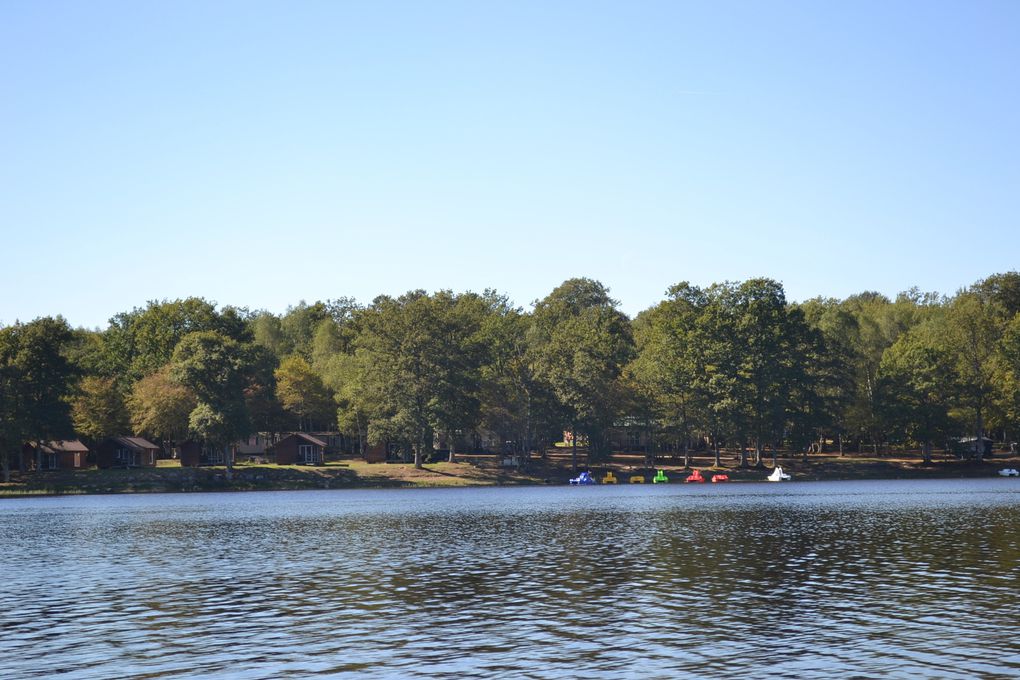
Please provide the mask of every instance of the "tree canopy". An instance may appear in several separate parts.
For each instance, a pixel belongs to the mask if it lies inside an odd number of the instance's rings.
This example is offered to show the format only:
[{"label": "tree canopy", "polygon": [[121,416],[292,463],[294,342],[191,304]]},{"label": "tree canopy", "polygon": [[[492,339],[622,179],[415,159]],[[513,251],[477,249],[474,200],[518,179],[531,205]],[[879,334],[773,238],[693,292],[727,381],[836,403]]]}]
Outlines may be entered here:
[{"label": "tree canopy", "polygon": [[910,289],[893,298],[867,291],[842,299],[816,298],[797,303],[788,301],[781,284],[766,277],[700,287],[684,281],[667,289],[663,300],[629,320],[603,283],[585,278],[569,278],[526,311],[498,292],[411,291],[398,297],[380,296],[365,307],[348,298],[298,303],[281,314],[224,307],[201,298],[155,301],[115,316],[105,330],[71,329],[60,316],[0,327],[0,452],[7,467],[24,441],[77,436],[96,440],[131,429],[171,446],[191,438],[222,448],[255,432],[339,430],[350,452],[381,444],[402,451],[420,465],[436,452],[486,447],[518,452],[543,449],[566,433],[587,445],[594,460],[611,450],[611,433],[622,427],[644,431],[649,451],[735,448],[745,464],[775,449],[869,448],[876,452],[891,444],[920,447],[926,460],[935,446],[966,437],[1015,438],[1020,426],[1020,273],[995,274],[949,297]]}]

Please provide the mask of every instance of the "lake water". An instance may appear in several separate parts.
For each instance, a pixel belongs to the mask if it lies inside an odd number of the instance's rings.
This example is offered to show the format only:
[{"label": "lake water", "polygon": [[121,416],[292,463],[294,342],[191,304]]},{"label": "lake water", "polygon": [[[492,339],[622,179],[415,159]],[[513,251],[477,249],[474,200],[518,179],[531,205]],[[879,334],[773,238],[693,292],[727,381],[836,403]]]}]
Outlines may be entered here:
[{"label": "lake water", "polygon": [[1020,675],[1020,481],[998,480],[943,481],[388,490],[98,496],[0,500],[0,676],[94,678],[474,677],[589,678],[758,677],[987,677]]}]

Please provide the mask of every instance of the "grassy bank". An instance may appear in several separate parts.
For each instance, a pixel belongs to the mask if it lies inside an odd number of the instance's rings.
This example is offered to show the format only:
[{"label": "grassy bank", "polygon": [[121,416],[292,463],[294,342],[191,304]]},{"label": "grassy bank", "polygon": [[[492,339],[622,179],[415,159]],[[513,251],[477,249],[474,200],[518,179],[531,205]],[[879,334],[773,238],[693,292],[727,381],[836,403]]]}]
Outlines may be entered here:
[{"label": "grassy bank", "polygon": [[[503,467],[496,456],[461,456],[457,463],[432,463],[419,470],[410,464],[392,463],[371,464],[358,460],[333,461],[321,466],[237,465],[229,478],[224,467],[181,468],[176,461],[161,461],[157,468],[100,470],[96,469],[49,471],[14,475],[10,484],[0,484],[0,497],[77,494],[266,490],[360,488],[392,488],[564,484],[573,474],[569,450],[550,450],[544,458],[531,460],[522,470]],[[937,460],[931,465],[921,465],[919,456],[877,457],[824,455],[800,456],[780,456],[777,462],[797,480],[841,480],[993,477],[1003,467],[1020,468],[1020,457],[999,456],[985,462]],[[713,457],[695,455],[690,465],[707,473],[724,472],[735,482],[762,481],[771,468],[771,456],[761,468],[739,469],[732,454],[727,453],[720,469],[713,468]],[[590,466],[599,480],[611,469],[622,484],[637,474],[650,481],[654,470],[643,467],[643,459],[639,455],[616,454],[606,462]],[[656,467],[665,471],[672,483],[681,483],[688,473],[681,460],[660,460]],[[583,456],[579,460],[582,467],[588,467]]]}]

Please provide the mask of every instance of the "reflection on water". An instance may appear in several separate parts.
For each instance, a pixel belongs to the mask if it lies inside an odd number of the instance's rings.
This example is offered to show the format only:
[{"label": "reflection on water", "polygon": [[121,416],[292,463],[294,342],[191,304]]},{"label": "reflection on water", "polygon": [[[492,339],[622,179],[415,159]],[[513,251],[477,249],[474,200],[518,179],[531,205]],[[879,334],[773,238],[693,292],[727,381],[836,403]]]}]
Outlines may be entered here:
[{"label": "reflection on water", "polygon": [[1013,480],[753,484],[718,486],[512,488],[76,497],[1,501],[0,677],[220,677],[265,678],[320,676],[604,678],[702,676],[832,677],[968,677],[1020,674],[1020,484]]}]

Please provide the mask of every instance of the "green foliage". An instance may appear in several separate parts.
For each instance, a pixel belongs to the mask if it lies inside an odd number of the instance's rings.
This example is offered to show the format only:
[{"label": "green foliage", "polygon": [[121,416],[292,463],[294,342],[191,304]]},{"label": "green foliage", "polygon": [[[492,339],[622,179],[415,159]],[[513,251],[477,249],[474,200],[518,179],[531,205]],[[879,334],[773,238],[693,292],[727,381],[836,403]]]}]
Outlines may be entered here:
[{"label": "green foliage", "polygon": [[715,431],[709,416],[710,401],[706,355],[710,338],[704,331],[704,325],[697,323],[705,312],[707,299],[702,291],[683,282],[669,289],[667,300],[638,316],[633,325],[637,351],[636,357],[627,368],[626,375],[633,409],[643,414],[642,420],[648,422],[654,419],[659,424],[662,435],[679,442],[684,451],[689,450],[694,429],[702,425],[706,431]]},{"label": "green foliage", "polygon": [[283,360],[274,373],[277,386],[277,395],[284,409],[293,416],[299,430],[312,429],[314,423],[324,424],[333,419],[333,401],[322,381],[305,359],[295,355]]},{"label": "green foliage", "polygon": [[1015,427],[1020,423],[1020,311],[1005,325],[1001,346],[1001,384],[1001,398],[1004,420]]},{"label": "green foliage", "polygon": [[244,397],[252,427],[259,432],[278,432],[288,430],[292,425],[292,419],[288,418],[278,397],[275,373],[280,360],[268,349],[258,344],[245,347],[246,367],[248,375],[248,383],[244,391]]},{"label": "green foliage", "polygon": [[96,376],[86,376],[80,383],[78,390],[72,401],[72,415],[74,427],[76,432],[95,441],[125,433],[129,418],[122,394],[115,380]]},{"label": "green foliage", "polygon": [[281,320],[280,327],[288,348],[288,353],[293,352],[307,359],[311,359],[311,348],[316,329],[321,323],[330,319],[329,310],[324,302],[316,302],[310,305],[303,300],[298,305],[289,308]]},{"label": "green foliage", "polygon": [[1020,272],[1012,271],[1006,273],[993,275],[977,283],[973,288],[973,292],[988,302],[993,304],[997,314],[1007,323],[1020,313]]},{"label": "green foliage", "polygon": [[840,300],[818,298],[790,305],[780,284],[765,278],[698,288],[684,282],[671,287],[663,301],[629,321],[601,283],[581,278],[565,281],[527,313],[493,290],[483,294],[413,291],[396,298],[381,296],[365,309],[347,298],[299,304],[280,316],[217,306],[200,298],[158,302],[115,316],[106,330],[71,330],[60,317],[0,328],[0,448],[7,456],[27,440],[81,435],[98,439],[126,428],[125,405],[134,431],[170,442],[193,436],[224,446],[255,431],[272,432],[337,424],[350,441],[396,444],[422,461],[437,440],[455,448],[485,438],[518,451],[543,448],[567,428],[587,436],[595,459],[607,451],[608,432],[621,421],[644,428],[658,443],[675,443],[685,450],[706,444],[745,448],[825,446],[831,441],[879,450],[888,442],[922,445],[928,458],[932,445],[969,433],[1004,437],[1020,429],[1020,273],[992,275],[949,298],[911,288],[892,299],[869,291]]},{"label": "green foliage", "polygon": [[246,415],[238,402],[215,405],[204,402],[199,402],[189,415],[188,423],[190,432],[197,438],[221,446],[225,446],[245,433]]},{"label": "green foliage", "polygon": [[481,326],[479,340],[485,350],[485,358],[479,372],[479,395],[481,424],[483,428],[498,435],[498,440],[505,443],[509,442],[512,449],[520,452],[529,451],[558,440],[562,433],[563,420],[559,405],[549,386],[537,378],[533,352],[529,351],[528,335],[531,319],[519,308],[514,307],[507,298],[492,291],[487,291],[485,295],[486,311]]},{"label": "green foliage", "polygon": [[191,389],[171,379],[169,365],[135,383],[127,403],[134,433],[147,435],[158,441],[181,442],[187,438],[189,417],[197,405],[197,398]]},{"label": "green foliage", "polygon": [[997,373],[1000,364],[997,360],[1003,329],[1004,315],[996,303],[973,292],[961,292],[948,306],[940,329],[947,357],[955,372],[955,382],[960,398],[960,404],[972,420],[975,436],[984,437],[986,421],[994,402]]},{"label": "green foliage", "polygon": [[624,366],[633,355],[634,345],[632,331],[627,317],[617,309],[618,302],[610,298],[607,290],[601,283],[588,279],[572,279],[563,283],[544,299],[536,304],[529,336],[536,377],[549,385],[575,432],[587,434],[595,458],[606,451],[605,434],[617,414],[617,399],[621,392],[615,384]]},{"label": "green foliage", "polygon": [[72,437],[73,431],[68,398],[78,372],[66,355],[73,338],[72,332],[63,318],[44,317],[25,324],[18,323],[0,329],[0,455],[3,459],[5,479],[9,476],[9,461],[25,441],[31,439],[47,440]]},{"label": "green foliage", "polygon": [[956,395],[952,365],[937,322],[929,321],[902,335],[884,354],[881,365],[881,375],[885,384],[883,392],[886,396],[885,409],[886,422],[905,439],[921,443],[924,448],[926,460],[930,460],[931,443],[947,438],[951,433],[951,421],[949,417],[949,406]]},{"label": "green foliage", "polygon": [[240,311],[229,306],[217,312],[215,304],[200,298],[189,298],[182,300],[149,302],[146,308],[120,314],[113,318],[103,343],[107,354],[103,361],[105,365],[136,380],[155,372],[170,361],[177,345],[188,334],[203,331],[215,332],[239,342],[250,341],[250,330]]},{"label": "green foliage", "polygon": [[213,331],[202,331],[185,335],[175,348],[169,374],[173,380],[192,391],[197,396],[197,404],[189,416],[189,429],[195,437],[222,446],[249,434],[250,422],[245,399],[245,391],[251,383],[250,356],[248,349],[233,339]]},{"label": "green foliage", "polygon": [[392,440],[404,442],[414,451],[416,465],[421,465],[436,431],[452,435],[458,430],[473,428],[479,421],[478,376],[483,358],[478,340],[484,306],[474,294],[455,295],[447,290],[430,296],[423,291],[413,291],[398,298],[380,297],[358,317],[360,332],[355,342],[355,366],[360,373],[356,379],[366,390],[356,407],[369,415],[368,438],[373,442]]},{"label": "green foliage", "polygon": [[254,316],[249,323],[255,344],[265,348],[278,357],[285,356],[293,352],[293,345],[284,332],[280,318],[268,312],[261,312]]}]

